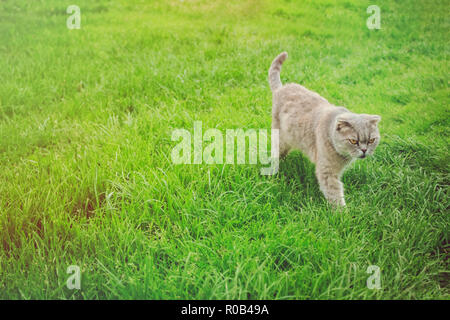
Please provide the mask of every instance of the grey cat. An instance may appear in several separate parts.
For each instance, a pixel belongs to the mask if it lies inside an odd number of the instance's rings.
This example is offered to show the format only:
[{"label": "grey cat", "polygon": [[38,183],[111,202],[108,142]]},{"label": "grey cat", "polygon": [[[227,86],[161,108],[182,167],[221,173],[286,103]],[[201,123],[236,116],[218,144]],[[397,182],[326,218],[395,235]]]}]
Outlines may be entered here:
[{"label": "grey cat", "polygon": [[281,65],[287,57],[287,53],[283,52],[274,59],[269,70],[269,82],[273,94],[272,129],[279,129],[279,141],[272,141],[272,150],[278,150],[281,157],[285,156],[293,149],[301,150],[316,166],[316,175],[321,190],[329,202],[336,206],[345,206],[343,185],[340,178],[346,166],[357,158],[363,158],[372,154],[379,143],[380,136],[377,124],[381,119],[379,115],[357,114],[353,113],[343,107],[338,107],[331,104],[317,93],[313,92],[298,84],[287,84],[283,86],[280,80]]}]

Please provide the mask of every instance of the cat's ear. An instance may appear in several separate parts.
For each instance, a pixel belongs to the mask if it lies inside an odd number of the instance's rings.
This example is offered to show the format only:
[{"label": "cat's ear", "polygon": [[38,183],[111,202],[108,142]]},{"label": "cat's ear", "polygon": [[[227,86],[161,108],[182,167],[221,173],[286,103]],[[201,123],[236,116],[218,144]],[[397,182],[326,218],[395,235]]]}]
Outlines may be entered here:
[{"label": "cat's ear", "polygon": [[371,115],[369,119],[369,122],[374,125],[377,125],[378,123],[381,119],[382,118],[378,115]]},{"label": "cat's ear", "polygon": [[348,114],[344,113],[339,115],[338,116],[336,120],[336,130],[339,131],[340,131],[346,128],[351,128],[352,126],[351,121],[350,123],[351,119]]},{"label": "cat's ear", "polygon": [[348,120],[341,119],[337,119],[336,126],[336,130],[339,131],[343,130],[343,129],[352,127],[352,126]]}]

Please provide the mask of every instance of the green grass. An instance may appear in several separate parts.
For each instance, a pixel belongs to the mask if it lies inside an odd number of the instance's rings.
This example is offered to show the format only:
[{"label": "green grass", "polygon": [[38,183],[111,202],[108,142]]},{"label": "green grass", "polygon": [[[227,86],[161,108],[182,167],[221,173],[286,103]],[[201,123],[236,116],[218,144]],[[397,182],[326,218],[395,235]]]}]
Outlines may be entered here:
[{"label": "green grass", "polygon": [[[448,1],[338,1],[327,0],[293,1],[75,1],[81,9],[81,30],[66,29],[66,7],[75,2],[3,0],[0,6],[0,299],[10,299],[449,299],[449,152]],[[354,163],[344,176],[348,209],[335,213],[326,203],[317,186],[312,165],[298,153],[290,154],[275,177],[260,176],[258,165],[173,165],[169,154],[176,143],[170,140],[173,128],[192,129],[194,121],[203,121],[203,128],[271,128],[271,96],[266,77],[271,60],[282,50],[290,53],[281,73],[282,81],[298,82],[324,96],[331,102],[357,112],[380,114],[382,142],[372,158]],[[366,29],[366,8],[373,3],[381,7],[381,30]],[[81,290],[66,289],[67,266],[80,265],[82,272]],[[378,265],[381,270],[381,290],[371,290],[366,287],[368,265]]]}]

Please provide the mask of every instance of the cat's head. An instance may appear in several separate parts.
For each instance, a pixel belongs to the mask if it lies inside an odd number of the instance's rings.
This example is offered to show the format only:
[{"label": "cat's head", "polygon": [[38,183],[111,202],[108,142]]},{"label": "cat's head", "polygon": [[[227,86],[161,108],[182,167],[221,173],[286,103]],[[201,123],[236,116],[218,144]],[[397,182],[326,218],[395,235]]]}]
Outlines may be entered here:
[{"label": "cat's head", "polygon": [[334,126],[333,142],[337,152],[345,157],[358,158],[364,158],[372,154],[378,145],[380,140],[380,136],[378,128],[378,123],[381,119],[381,117],[377,115],[346,113],[344,113],[337,116]]}]

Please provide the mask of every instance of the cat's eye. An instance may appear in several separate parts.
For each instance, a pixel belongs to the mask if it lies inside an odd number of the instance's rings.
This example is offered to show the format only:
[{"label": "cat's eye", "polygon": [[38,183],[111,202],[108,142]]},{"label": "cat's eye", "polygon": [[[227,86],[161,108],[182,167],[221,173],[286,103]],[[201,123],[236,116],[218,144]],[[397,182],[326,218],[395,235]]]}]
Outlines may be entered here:
[{"label": "cat's eye", "polygon": [[354,145],[358,143],[358,141],[353,139],[348,139],[350,143]]},{"label": "cat's eye", "polygon": [[374,143],[375,139],[376,138],[373,138],[369,140],[368,143],[370,144]]}]

